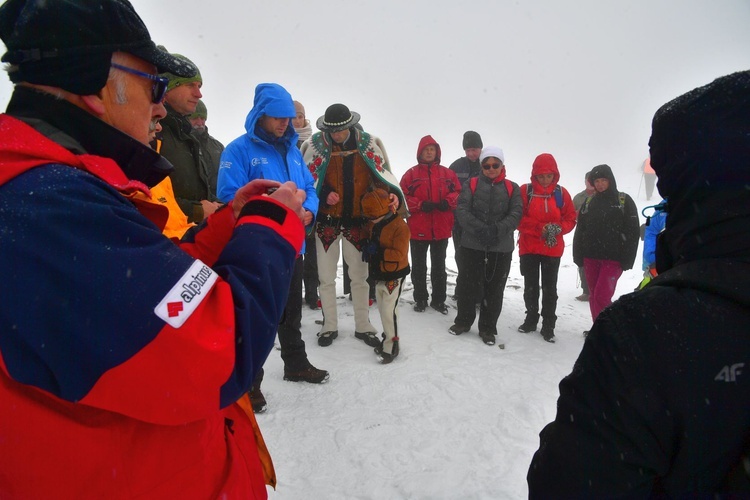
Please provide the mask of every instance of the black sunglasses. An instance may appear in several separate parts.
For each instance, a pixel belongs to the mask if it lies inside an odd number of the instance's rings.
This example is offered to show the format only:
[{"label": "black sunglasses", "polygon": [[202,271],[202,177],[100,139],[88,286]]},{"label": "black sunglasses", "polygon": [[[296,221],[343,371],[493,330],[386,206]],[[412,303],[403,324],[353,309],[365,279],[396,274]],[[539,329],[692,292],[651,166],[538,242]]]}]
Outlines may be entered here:
[{"label": "black sunglasses", "polygon": [[503,164],[501,163],[484,163],[483,162],[482,167],[484,170],[489,170],[490,168],[494,169],[498,169],[502,167]]},{"label": "black sunglasses", "polygon": [[148,79],[153,81],[152,90],[152,102],[157,104],[162,102],[166,93],[169,81],[168,78],[155,75],[143,72],[124,66],[112,62],[110,66],[128,73]]}]

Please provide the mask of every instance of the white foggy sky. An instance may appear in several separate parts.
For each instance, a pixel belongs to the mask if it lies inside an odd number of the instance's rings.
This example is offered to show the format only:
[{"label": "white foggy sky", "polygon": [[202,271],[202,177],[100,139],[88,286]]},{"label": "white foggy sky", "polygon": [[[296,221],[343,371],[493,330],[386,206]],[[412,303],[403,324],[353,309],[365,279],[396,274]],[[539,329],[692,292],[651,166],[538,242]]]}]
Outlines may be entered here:
[{"label": "white foggy sky", "polygon": [[[252,104],[254,87],[260,82],[278,82],[305,105],[312,126],[328,105],[340,101],[361,114],[363,127],[383,140],[398,177],[414,164],[418,139],[430,133],[442,146],[444,166],[463,154],[461,140],[464,130],[477,129],[486,144],[504,148],[509,178],[526,183],[534,156],[547,151],[557,158],[564,184],[574,193],[581,187],[583,173],[598,163],[609,163],[615,172],[636,170],[647,154],[651,119],[658,106],[682,93],[722,75],[750,68],[750,3],[746,0],[578,0],[574,1],[434,0],[386,0],[365,2],[354,0],[255,0],[249,1],[131,0],[157,42],[190,58],[202,69],[204,100],[209,108],[208,130],[225,144],[244,132],[244,119]],[[0,104],[6,104],[12,87],[4,77],[0,91]]]}]

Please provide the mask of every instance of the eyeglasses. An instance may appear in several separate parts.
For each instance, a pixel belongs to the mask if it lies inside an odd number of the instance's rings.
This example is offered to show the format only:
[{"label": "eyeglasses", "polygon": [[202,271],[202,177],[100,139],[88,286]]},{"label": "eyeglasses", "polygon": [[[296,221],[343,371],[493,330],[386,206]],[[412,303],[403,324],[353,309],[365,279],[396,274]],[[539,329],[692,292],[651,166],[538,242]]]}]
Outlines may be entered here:
[{"label": "eyeglasses", "polygon": [[481,167],[485,170],[489,170],[490,168],[494,169],[498,169],[502,167],[504,165],[501,163],[483,163]]},{"label": "eyeglasses", "polygon": [[151,98],[153,103],[157,104],[162,102],[166,93],[169,81],[168,78],[155,75],[143,72],[124,66],[112,62],[110,66],[128,73],[148,79],[153,81]]}]

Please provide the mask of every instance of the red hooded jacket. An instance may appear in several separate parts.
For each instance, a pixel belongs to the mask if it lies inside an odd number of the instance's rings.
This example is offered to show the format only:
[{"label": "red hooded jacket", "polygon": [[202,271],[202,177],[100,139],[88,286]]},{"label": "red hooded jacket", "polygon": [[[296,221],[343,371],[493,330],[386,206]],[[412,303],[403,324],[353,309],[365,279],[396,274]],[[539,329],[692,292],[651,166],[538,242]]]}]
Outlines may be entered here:
[{"label": "red hooded jacket", "polygon": [[[570,196],[567,190],[561,186],[563,206],[558,208],[554,192],[560,177],[556,161],[552,155],[545,153],[538,155],[532,166],[531,183],[531,197],[528,193],[528,185],[520,185],[523,207],[523,213],[518,230],[520,234],[519,239],[519,255],[534,254],[556,257],[562,256],[564,249],[563,235],[569,233],[576,226],[576,212]],[[551,223],[559,225],[562,231],[556,238],[557,242],[555,246],[549,248],[541,234],[545,226]],[[553,181],[545,188],[537,181],[536,176],[548,173],[554,174]]]},{"label": "red hooded jacket", "polygon": [[[420,140],[417,152],[417,158],[418,164],[407,171],[399,182],[405,196],[411,216],[407,220],[412,240],[424,240],[431,241],[451,238],[454,221],[454,213],[461,187],[455,172],[446,167],[440,165],[441,154],[440,145],[429,134]],[[434,145],[438,151],[434,160],[428,164],[421,160],[422,151],[429,145]],[[444,199],[448,205],[447,210],[440,210],[437,206],[431,211],[423,211],[423,202],[428,201],[437,205]]]}]

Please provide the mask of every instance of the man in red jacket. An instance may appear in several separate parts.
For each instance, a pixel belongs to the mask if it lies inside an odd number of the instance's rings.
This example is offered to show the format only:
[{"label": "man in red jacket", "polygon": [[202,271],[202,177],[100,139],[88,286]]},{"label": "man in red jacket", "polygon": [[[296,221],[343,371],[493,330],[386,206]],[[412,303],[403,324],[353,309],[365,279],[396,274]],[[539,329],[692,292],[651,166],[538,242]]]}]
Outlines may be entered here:
[{"label": "man in red jacket", "polygon": [[[301,203],[305,196],[294,185],[262,180],[241,187],[234,199],[175,244],[161,234],[168,210],[151,197],[150,189],[169,174],[172,165],[148,146],[150,132],[166,113],[162,101],[167,82],[156,74],[165,71],[189,77],[196,69],[157,49],[141,19],[126,0],[9,0],[0,7],[0,36],[8,50],[2,58],[16,87],[5,114],[0,115],[0,269],[5,289],[0,311],[0,498],[267,498],[265,483],[274,484],[273,471],[250,411],[238,404],[270,351],[289,288],[289,275],[304,238]],[[270,196],[259,196],[272,187],[279,188]]]}]

